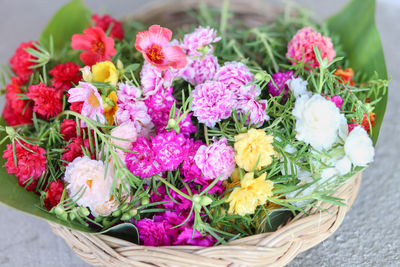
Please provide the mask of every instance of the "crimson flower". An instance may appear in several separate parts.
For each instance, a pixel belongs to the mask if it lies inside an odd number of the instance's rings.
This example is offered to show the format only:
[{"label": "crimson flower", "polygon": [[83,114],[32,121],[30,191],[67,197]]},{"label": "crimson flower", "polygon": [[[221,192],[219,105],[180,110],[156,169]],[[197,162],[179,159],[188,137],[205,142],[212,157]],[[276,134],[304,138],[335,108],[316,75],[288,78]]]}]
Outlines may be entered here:
[{"label": "crimson flower", "polygon": [[62,111],[62,93],[54,88],[45,86],[42,82],[37,85],[33,85],[29,86],[29,92],[27,96],[34,101],[34,105],[33,110],[39,115],[44,118],[48,119],[57,115]]},{"label": "crimson flower", "polygon": [[49,185],[47,189],[45,191],[46,193],[44,201],[44,206],[49,210],[50,210],[55,206],[57,206],[61,199],[62,194],[64,189],[64,183],[61,179],[56,181],[52,181]]},{"label": "crimson flower", "polygon": [[111,60],[111,56],[113,56],[117,53],[114,47],[114,39],[106,36],[104,30],[99,27],[91,27],[93,28],[88,28],[83,31],[84,34],[74,34],[72,37],[71,48],[78,50],[87,50],[80,54],[80,58],[84,64],[91,66],[98,62]]},{"label": "crimson flower", "polygon": [[11,57],[9,62],[12,70],[13,70],[15,74],[23,80],[23,83],[27,82],[34,70],[31,67],[36,64],[30,60],[35,59],[31,54],[26,51],[26,49],[31,48],[36,49],[34,46],[32,41],[30,41],[26,43],[22,42],[15,52],[15,54]]},{"label": "crimson flower", "polygon": [[122,41],[124,37],[124,31],[120,22],[108,15],[105,15],[101,17],[97,14],[92,15],[92,21],[94,22],[95,26],[97,26],[101,28],[106,32],[112,24],[112,28],[110,32],[110,36],[115,39],[120,39],[118,40]]},{"label": "crimson flower", "polygon": [[181,47],[177,46],[172,46],[170,42],[172,35],[171,30],[161,27],[158,25],[152,25],[148,31],[143,31],[138,33],[136,37],[135,47],[138,51],[142,53],[146,61],[147,61],[161,70],[165,70],[171,67],[176,69],[180,69],[185,67],[187,63],[186,55]]},{"label": "crimson flower", "polygon": [[68,62],[64,64],[59,64],[57,65],[51,70],[48,72],[54,77],[50,80],[52,81],[52,86],[57,89],[62,91],[70,89],[73,85],[74,84],[76,84],[81,80],[82,76],[80,73],[80,66],[72,62]]},{"label": "crimson flower", "polygon": [[71,119],[64,119],[62,123],[61,122],[61,127],[60,132],[62,136],[64,141],[68,141],[73,138],[77,137],[77,132],[76,128],[77,124],[76,124],[75,120]]}]

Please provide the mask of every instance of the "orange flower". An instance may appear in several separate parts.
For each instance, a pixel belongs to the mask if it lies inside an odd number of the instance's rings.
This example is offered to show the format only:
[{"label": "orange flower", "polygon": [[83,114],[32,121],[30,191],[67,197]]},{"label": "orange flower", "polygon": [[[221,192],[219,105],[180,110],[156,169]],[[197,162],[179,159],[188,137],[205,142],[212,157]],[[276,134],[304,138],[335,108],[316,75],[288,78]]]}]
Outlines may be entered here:
[{"label": "orange flower", "polygon": [[349,83],[350,86],[352,86],[354,85],[354,81],[352,80],[354,75],[354,72],[352,68],[348,68],[344,70],[340,67],[335,71],[334,75],[339,76],[342,80],[344,85],[345,84]]},{"label": "orange flower", "polygon": [[114,119],[115,115],[118,110],[118,107],[117,102],[118,98],[116,92],[114,91],[112,91],[107,97],[105,101],[104,102],[104,115],[109,125],[113,125],[114,123]]},{"label": "orange flower", "polygon": [[363,114],[363,119],[361,124],[364,129],[368,132],[370,131],[370,124],[371,122],[371,126],[374,127],[376,119],[376,114],[372,112],[370,112],[369,115],[369,121],[366,113]]}]

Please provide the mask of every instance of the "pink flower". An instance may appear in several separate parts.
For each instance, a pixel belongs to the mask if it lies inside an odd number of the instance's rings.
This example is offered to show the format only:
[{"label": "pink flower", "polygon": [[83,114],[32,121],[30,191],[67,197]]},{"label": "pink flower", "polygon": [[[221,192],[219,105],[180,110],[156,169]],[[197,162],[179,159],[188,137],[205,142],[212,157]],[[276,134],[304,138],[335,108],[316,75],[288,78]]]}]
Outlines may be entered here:
[{"label": "pink flower", "polygon": [[235,166],[234,153],[234,149],[227,144],[227,138],[223,138],[218,141],[214,139],[214,143],[210,146],[202,145],[197,151],[195,156],[195,160],[196,164],[202,172],[205,179],[210,180],[215,179],[219,177],[220,180],[226,180],[230,176],[233,171]]},{"label": "pink flower", "polygon": [[202,175],[201,171],[196,164],[194,159],[197,151],[203,144],[202,140],[198,140],[188,139],[185,145],[185,159],[182,164],[180,168],[180,173],[184,175],[183,181],[188,182],[201,177]]},{"label": "pink flower", "polygon": [[142,88],[144,96],[147,97],[156,94],[157,91],[165,88],[169,88],[171,86],[174,75],[168,70],[163,71],[155,67],[149,63],[145,62],[140,73],[141,83]]},{"label": "pink flower", "polygon": [[[314,46],[318,47],[320,51],[322,59],[327,58],[330,63],[336,55],[333,45],[330,38],[323,36],[312,28],[310,27],[304,27],[297,32],[292,39],[288,44],[288,50],[286,56],[293,65],[298,64],[294,60],[301,62],[303,60],[306,64],[308,61],[310,68],[315,68],[319,66],[319,64],[316,58],[313,47]],[[303,50],[304,52],[304,61],[303,58]]]},{"label": "pink flower", "polygon": [[148,136],[154,126],[154,125],[148,111],[147,107],[143,101],[139,101],[135,102],[127,101],[129,102],[119,102],[118,105],[119,108],[116,114],[116,120],[117,124],[121,124],[125,122],[129,122],[129,121],[133,122],[136,128],[137,132],[139,136]]},{"label": "pink flower", "polygon": [[161,27],[158,25],[152,25],[148,31],[143,31],[138,33],[136,37],[135,47],[138,51],[142,53],[146,61],[154,65],[159,69],[164,70],[168,69],[170,67],[178,69],[186,67],[187,61],[186,56],[183,50],[178,46],[168,46],[172,36],[171,30]]},{"label": "pink flower", "polygon": [[147,107],[148,107],[151,118],[153,123],[158,127],[165,127],[167,124],[171,107],[172,107],[174,102],[176,101],[172,94],[173,90],[172,86],[167,88],[160,88],[155,94],[148,97],[145,101]]},{"label": "pink flower", "polygon": [[135,175],[144,178],[160,173],[160,167],[158,163],[155,159],[156,155],[154,150],[152,147],[152,143],[146,138],[141,136],[135,141],[137,142],[132,143],[132,151],[135,151],[137,153],[128,153],[125,160],[127,168]]},{"label": "pink flower", "polygon": [[343,100],[339,95],[335,95],[331,97],[330,100],[340,109],[341,109],[344,101]]},{"label": "pink flower", "polygon": [[182,46],[190,56],[198,56],[202,55],[201,48],[207,54],[212,54],[214,47],[210,44],[218,42],[221,38],[217,36],[217,32],[213,29],[208,26],[206,28],[200,26],[200,27],[196,28],[194,32],[189,34],[185,34]]},{"label": "pink flower", "polygon": [[151,137],[152,147],[155,153],[155,158],[159,165],[161,171],[172,171],[176,169],[184,159],[185,153],[185,148],[184,146],[186,142],[186,137],[182,134],[178,134],[174,131],[169,131],[171,132],[161,133],[154,137]]},{"label": "pink flower", "polygon": [[[199,232],[190,227],[187,227],[182,231],[178,237],[173,243],[175,245],[190,245],[208,247],[212,246],[216,241],[213,237],[209,236],[204,236]],[[194,234],[193,236],[193,232],[194,230]]]},{"label": "pink flower", "polygon": [[104,31],[99,27],[91,27],[93,28],[88,28],[83,31],[84,34],[74,34],[72,37],[71,48],[78,50],[86,50],[80,54],[80,58],[85,65],[91,66],[98,62],[106,61],[111,60],[111,56],[113,56],[117,53],[114,47],[114,39],[106,36]]},{"label": "pink flower", "polygon": [[[111,143],[125,149],[131,149],[133,141],[134,143],[137,139],[137,133],[135,125],[132,121],[127,121],[111,130],[111,136],[116,138],[111,138]],[[128,152],[122,150],[117,148],[117,153],[123,161],[128,153]],[[124,140],[115,139],[117,138],[124,139]]]},{"label": "pink flower", "polygon": [[288,72],[280,72],[273,74],[272,75],[272,80],[268,83],[268,87],[269,93],[273,96],[279,96],[283,90],[285,90],[284,91],[283,95],[286,96],[289,90],[289,88],[286,82],[291,79],[293,78],[294,71],[290,71]]},{"label": "pink flower", "polygon": [[171,240],[166,230],[173,226],[164,221],[156,222],[150,219],[145,218],[137,221],[136,226],[138,228],[140,240],[142,241],[144,246],[167,246],[171,245]]},{"label": "pink flower", "polygon": [[243,100],[239,100],[237,104],[237,111],[239,112],[244,116],[248,115],[246,122],[247,125],[251,123],[253,125],[257,125],[258,127],[257,128],[262,126],[263,123],[269,119],[269,116],[268,116],[266,111],[268,104],[267,100],[261,100],[257,101],[256,99],[245,99]]},{"label": "pink flower", "polygon": [[192,110],[194,111],[193,115],[197,117],[200,123],[203,123],[209,127],[214,127],[216,123],[220,121],[229,117],[235,104],[235,96],[233,92],[226,87],[223,83],[215,81],[208,81],[202,84],[197,85],[193,93]]},{"label": "pink flower", "polygon": [[207,55],[202,58],[201,57],[191,60],[187,66],[182,74],[182,78],[193,85],[197,85],[202,83],[213,79],[219,67],[218,60],[215,56],[211,55]]},{"label": "pink flower", "polygon": [[[103,123],[105,123],[105,119],[104,114],[102,97],[100,95],[96,87],[89,83],[83,82],[79,82],[78,87],[70,89],[68,92],[70,96],[69,95],[68,102],[70,103],[79,102],[83,102],[83,106],[81,112],[82,115],[96,121]],[[82,127],[86,127],[86,123],[82,120],[81,123]]]},{"label": "pink flower", "polygon": [[141,90],[135,86],[130,84],[127,82],[125,83],[118,83],[118,92],[117,90],[118,101],[119,103],[123,103],[125,104],[129,102],[134,102],[140,98],[141,96]]}]

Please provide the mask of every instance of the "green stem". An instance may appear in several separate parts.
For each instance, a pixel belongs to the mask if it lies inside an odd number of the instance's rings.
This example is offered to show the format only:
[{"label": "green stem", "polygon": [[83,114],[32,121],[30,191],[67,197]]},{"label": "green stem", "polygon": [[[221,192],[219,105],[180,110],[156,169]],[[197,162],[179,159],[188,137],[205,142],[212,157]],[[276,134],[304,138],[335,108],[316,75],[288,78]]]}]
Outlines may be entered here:
[{"label": "green stem", "polygon": [[191,201],[192,201],[192,197],[191,197],[188,195],[184,193],[178,189],[173,185],[166,180],[160,176],[157,175],[156,177],[167,186],[183,197]]},{"label": "green stem", "polygon": [[270,45],[269,44],[267,38],[266,40],[266,35],[265,33],[261,33],[256,27],[253,31],[260,39],[267,51],[267,53],[271,60],[273,65],[274,71],[277,72],[279,71],[279,67],[276,61],[274,56]]}]

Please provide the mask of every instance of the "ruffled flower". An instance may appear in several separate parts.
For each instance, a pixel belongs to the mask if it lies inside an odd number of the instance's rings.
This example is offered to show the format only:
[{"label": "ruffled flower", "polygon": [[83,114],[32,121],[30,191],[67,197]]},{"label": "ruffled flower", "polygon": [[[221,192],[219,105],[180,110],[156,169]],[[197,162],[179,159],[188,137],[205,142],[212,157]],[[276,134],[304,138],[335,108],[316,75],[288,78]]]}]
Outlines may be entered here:
[{"label": "ruffled flower", "polygon": [[[130,150],[132,146],[132,143],[136,141],[138,136],[137,133],[135,125],[132,121],[127,121],[116,127],[111,131],[111,136],[116,138],[111,138],[110,142],[115,145],[125,149]],[[117,148],[117,152],[120,157],[123,161],[128,153],[128,152],[122,150]],[[118,140],[120,139],[124,139],[125,140]]]},{"label": "ruffled flower", "polygon": [[197,151],[199,147],[203,145],[203,141],[199,140],[194,141],[193,139],[188,139],[185,145],[185,159],[180,167],[181,173],[185,177],[182,179],[186,182],[190,181],[201,177],[202,175],[201,171],[196,164],[195,160],[195,156]]},{"label": "ruffled flower", "polygon": [[3,112],[3,117],[8,124],[12,126],[24,124],[28,124],[32,123],[33,105],[30,101],[20,99],[19,94],[24,94],[21,89],[21,80],[16,77],[11,77],[11,84],[6,85],[6,99],[5,106]]},{"label": "ruffled flower", "polygon": [[265,131],[252,128],[247,133],[243,133],[235,136],[235,142],[234,146],[235,150],[235,160],[237,165],[241,168],[247,171],[260,170],[265,167],[269,166],[271,164],[276,153],[272,144],[273,142],[273,136],[265,134]]},{"label": "ruffled flower", "polygon": [[200,123],[204,123],[209,127],[214,127],[216,123],[222,120],[227,118],[231,115],[235,97],[231,90],[230,90],[221,82],[212,81],[208,81],[203,84],[197,85],[193,93],[192,109],[194,113],[193,113],[198,119]]},{"label": "ruffled flower", "polygon": [[155,160],[159,163],[161,171],[172,171],[176,169],[184,159],[185,153],[185,147],[186,139],[183,134],[177,134],[174,130],[166,133],[161,133],[154,137],[151,137],[152,147],[155,153]]},{"label": "ruffled flower", "polygon": [[107,61],[111,60],[111,57],[115,55],[116,51],[114,47],[114,39],[106,36],[104,30],[99,27],[91,27],[93,28],[88,28],[83,31],[84,34],[74,34],[72,37],[71,48],[78,50],[86,50],[80,54],[80,58],[85,65],[91,66],[98,62]]},{"label": "ruffled flower", "polygon": [[49,73],[54,77],[50,80],[52,81],[52,85],[55,89],[64,91],[70,89],[74,84],[78,84],[78,82],[82,79],[82,75],[80,73],[80,66],[72,62],[68,62],[64,64],[59,64],[49,71]]},{"label": "ruffled flower", "polygon": [[101,28],[104,32],[108,31],[110,26],[112,25],[111,31],[110,32],[110,36],[115,39],[117,39],[121,41],[124,39],[124,30],[121,23],[117,20],[108,15],[103,15],[101,18],[98,14],[94,14],[91,19],[95,25],[96,26]]},{"label": "ruffled flower", "polygon": [[[7,148],[3,153],[3,158],[6,159],[5,168],[8,174],[13,174],[17,177],[19,185],[23,187],[27,186],[25,190],[32,191],[36,189],[37,182],[46,170],[47,160],[45,154],[46,154],[46,150],[36,145],[29,144],[21,140],[20,141],[26,148],[23,147],[19,142],[15,142],[15,149],[17,162],[17,166],[14,161],[13,144],[7,144]],[[31,151],[26,150],[27,147]]]},{"label": "ruffled flower", "polygon": [[71,119],[64,119],[61,124],[60,127],[60,132],[64,141],[68,141],[72,139],[73,138],[77,137],[77,128],[76,130],[77,125],[75,120]]},{"label": "ruffled flower", "polygon": [[140,73],[140,77],[143,93],[146,98],[155,94],[160,90],[171,87],[174,76],[169,70],[161,70],[147,62],[145,62]]},{"label": "ruffled flower", "polygon": [[350,86],[354,86],[353,75],[354,77],[354,72],[352,68],[348,68],[344,70],[340,67],[334,72],[334,76],[335,75],[341,78],[341,82],[343,82],[343,84],[349,84]]},{"label": "ruffled flower", "polygon": [[34,71],[32,68],[36,63],[32,61],[36,57],[33,57],[30,53],[25,50],[29,48],[36,49],[32,41],[30,41],[26,43],[22,42],[15,52],[15,54],[11,57],[9,62],[12,70],[22,81],[22,83],[23,83],[27,82],[29,78],[32,74]]},{"label": "ruffled flower", "polygon": [[138,135],[143,136],[148,136],[154,126],[152,119],[149,114],[149,110],[143,101],[131,102],[124,102],[120,101],[118,105],[119,108],[116,114],[116,120],[117,124],[121,124],[125,122],[132,121],[135,125]]},{"label": "ruffled flower", "polygon": [[196,246],[209,247],[213,245],[216,241],[212,236],[203,235],[198,231],[190,227],[187,227],[182,231],[174,242],[173,244],[176,245],[191,245]]},{"label": "ruffled flower", "polygon": [[62,194],[64,190],[64,183],[61,179],[56,181],[52,181],[49,185],[47,189],[46,187],[45,193],[44,206],[50,211],[53,207],[57,206],[61,199]]},{"label": "ruffled flower", "polygon": [[374,155],[374,149],[372,141],[363,127],[357,126],[350,133],[345,142],[344,149],[346,154],[355,166],[360,166],[364,167],[373,161]]},{"label": "ruffled flower", "polygon": [[65,149],[61,157],[62,163],[65,167],[68,163],[72,162],[75,158],[79,157],[84,156],[84,154],[82,150],[82,146],[86,149],[90,151],[90,144],[88,139],[83,140],[79,135],[78,137],[72,138],[72,141],[63,149]]},{"label": "ruffled flower", "polygon": [[[288,44],[288,50],[286,56],[292,63],[294,66],[298,63],[292,60],[295,60],[299,62],[304,61],[304,63],[309,63],[308,66],[312,68],[315,68],[319,66],[313,47],[316,46],[320,51],[322,60],[326,58],[330,63],[336,55],[333,45],[330,38],[322,35],[310,27],[304,27],[297,32],[292,39]],[[302,57],[304,52],[304,58]]]},{"label": "ruffled flower", "polygon": [[280,95],[282,91],[284,91],[283,96],[286,96],[288,92],[289,88],[286,82],[293,78],[294,71],[291,71],[287,72],[279,72],[272,75],[272,79],[268,84],[269,93],[273,96],[275,96],[275,97]]},{"label": "ruffled flower", "polygon": [[160,173],[160,166],[156,159],[156,151],[153,149],[152,144],[147,138],[143,137],[139,137],[136,142],[132,143],[132,151],[135,151],[137,153],[128,153],[125,160],[127,167],[135,176],[139,176],[143,178],[149,177],[156,174]]},{"label": "ruffled flower", "polygon": [[168,222],[164,220],[159,222],[154,222],[156,221],[149,219],[145,218],[136,222],[136,226],[139,232],[139,237],[142,242],[144,246],[168,246],[172,244],[170,236],[168,234],[168,230],[172,227]]},{"label": "ruffled flower", "polygon": [[197,58],[190,61],[187,66],[184,70],[181,75],[183,79],[193,85],[197,85],[202,83],[213,79],[219,67],[217,57],[210,55],[205,55],[207,56]]},{"label": "ruffled flower", "polygon": [[311,92],[307,91],[307,88],[308,82],[299,77],[297,78],[293,78],[289,80],[286,81],[286,83],[290,91],[292,91],[295,97],[298,98],[303,95],[307,95],[310,97],[312,96]]},{"label": "ruffled flower", "polygon": [[325,98],[331,101],[336,105],[338,109],[341,109],[344,101],[343,100],[339,95],[335,95],[331,97],[329,96],[325,96]]},{"label": "ruffled flower", "polygon": [[204,27],[200,26],[194,30],[194,32],[185,35],[182,43],[182,47],[184,48],[188,55],[193,56],[199,56],[203,54],[212,54],[214,48],[212,44],[217,42],[222,39],[217,36],[217,31],[209,27],[210,26]]},{"label": "ruffled flower", "polygon": [[141,90],[135,86],[130,84],[131,83],[128,82],[124,83],[119,83],[118,86],[117,96],[118,96],[119,103],[122,103],[135,102],[140,99],[141,95]]},{"label": "ruffled flower", "polygon": [[227,138],[223,138],[218,141],[214,140],[213,144],[209,146],[203,145],[199,147],[194,158],[197,165],[203,174],[203,177],[207,180],[213,180],[218,178],[220,180],[226,180],[230,176],[233,171],[235,166],[234,151],[232,147],[227,144]]},{"label": "ruffled flower", "polygon": [[231,214],[236,214],[241,216],[245,216],[247,214],[254,214],[257,206],[264,205],[269,197],[271,197],[273,194],[272,190],[274,185],[272,181],[266,179],[266,173],[264,173],[260,176],[258,178],[254,178],[254,173],[252,172],[244,175],[239,188],[236,188],[232,191],[227,200],[229,203],[229,208],[228,212]]},{"label": "ruffled flower", "polygon": [[[69,90],[68,92],[70,96],[69,95],[68,102],[70,103],[79,102],[83,102],[81,113],[84,116],[96,121],[103,123],[105,123],[104,111],[103,106],[103,101],[96,87],[89,83],[85,82],[79,82],[78,86]],[[83,127],[87,124],[83,121],[80,122]]]},{"label": "ruffled flower", "polygon": [[37,85],[33,85],[29,86],[29,92],[27,96],[34,101],[34,105],[33,110],[35,112],[40,116],[44,118],[48,119],[57,115],[62,111],[62,99],[63,95],[60,91],[54,88],[45,86],[42,82]]},{"label": "ruffled flower", "polygon": [[269,116],[268,116],[266,111],[268,104],[267,100],[260,100],[258,101],[254,99],[244,99],[238,101],[236,107],[237,111],[243,115],[243,116],[247,116],[247,119],[245,123],[248,125],[248,124],[257,125],[257,128],[262,126],[264,122],[269,120]]},{"label": "ruffled flower", "polygon": [[161,27],[158,25],[152,25],[148,31],[143,31],[138,33],[136,37],[135,47],[138,51],[142,53],[146,61],[152,64],[161,70],[165,70],[171,67],[176,69],[180,69],[185,67],[187,63],[186,55],[180,46],[175,46],[169,44],[172,36],[172,32],[169,29]]}]

